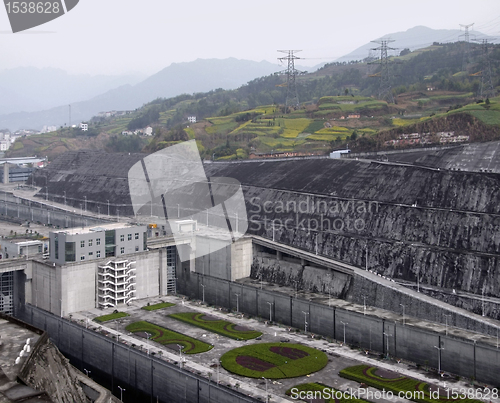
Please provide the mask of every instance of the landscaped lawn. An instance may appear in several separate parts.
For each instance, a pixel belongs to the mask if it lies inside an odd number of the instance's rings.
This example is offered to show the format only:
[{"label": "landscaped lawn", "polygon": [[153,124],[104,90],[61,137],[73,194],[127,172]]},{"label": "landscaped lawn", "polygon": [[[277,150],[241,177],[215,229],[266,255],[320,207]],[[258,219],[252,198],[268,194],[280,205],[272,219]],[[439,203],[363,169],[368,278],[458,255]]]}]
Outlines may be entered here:
[{"label": "landscaped lawn", "polygon": [[175,304],[174,303],[162,302],[160,303],[159,303],[152,305],[142,306],[144,307],[140,308],[148,311],[151,311],[165,308],[173,306],[175,306]]},{"label": "landscaped lawn", "polygon": [[207,317],[204,313],[189,312],[185,313],[175,313],[168,316],[176,319],[218,334],[238,340],[247,340],[255,338],[262,335],[262,333],[254,330],[239,327],[238,325],[228,321],[211,317]]},{"label": "landscaped lawn", "polygon": [[[411,400],[419,402],[430,403],[439,403],[451,401],[458,403],[482,403],[478,400],[472,399],[452,399],[451,390],[449,397],[443,387],[438,390],[436,386],[410,378],[406,377],[394,372],[367,365],[358,365],[343,369],[339,374],[343,377],[352,380],[380,389],[393,392],[396,397],[399,392],[412,392],[419,391],[423,392],[421,397],[414,393]],[[438,398],[431,397],[430,392],[440,397]]]},{"label": "landscaped lawn", "polygon": [[240,375],[253,378],[260,378],[277,379],[290,378],[307,375],[320,370],[325,367],[328,362],[326,354],[316,349],[298,344],[282,343],[261,343],[241,347],[226,352],[221,358],[221,364],[228,371]]},{"label": "landscaped lawn", "polygon": [[146,332],[152,334],[151,339],[163,345],[178,344],[184,347],[182,351],[186,354],[196,354],[206,352],[214,347],[211,345],[183,334],[166,329],[162,327],[146,321],[139,321],[131,324],[126,327],[126,330],[133,333]]},{"label": "landscaped lawn", "polygon": [[130,315],[124,312],[116,312],[118,313],[113,313],[105,315],[104,315],[94,318],[94,321],[102,323],[108,321],[125,317],[130,316]]}]

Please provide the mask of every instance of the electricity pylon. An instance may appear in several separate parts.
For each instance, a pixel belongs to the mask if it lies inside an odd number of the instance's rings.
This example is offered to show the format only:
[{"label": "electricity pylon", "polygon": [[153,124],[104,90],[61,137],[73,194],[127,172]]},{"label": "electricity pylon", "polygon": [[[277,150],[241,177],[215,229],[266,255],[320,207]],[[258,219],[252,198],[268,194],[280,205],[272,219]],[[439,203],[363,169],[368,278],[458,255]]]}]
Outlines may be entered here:
[{"label": "electricity pylon", "polygon": [[287,61],[287,69],[281,72],[281,74],[286,74],[287,79],[285,84],[280,85],[287,87],[286,103],[285,104],[287,110],[289,106],[298,107],[299,105],[299,101],[297,89],[296,84],[296,76],[301,73],[295,69],[295,60],[301,59],[295,55],[294,52],[300,52],[300,50],[277,50],[280,52],[287,53],[287,56],[279,58],[278,59],[280,62]]},{"label": "electricity pylon", "polygon": [[489,56],[488,45],[488,40],[484,38],[481,42],[482,60],[482,70],[477,73],[471,75],[474,76],[481,76],[481,85],[479,91],[479,98],[483,100],[483,97],[489,98],[495,96],[495,91],[492,80],[491,67]]},{"label": "electricity pylon", "polygon": [[474,24],[473,22],[472,24],[468,24],[466,25],[462,24],[458,24],[465,29],[465,30],[464,34],[459,35],[459,38],[463,36],[464,37],[465,47],[463,55],[462,70],[462,71],[466,71],[468,63],[469,63],[469,38],[470,40],[469,32],[469,28],[473,26]]},{"label": "electricity pylon", "polygon": [[381,69],[380,73],[372,75],[374,77],[380,77],[379,99],[385,99],[389,103],[394,103],[394,98],[392,92],[390,71],[389,70],[389,65],[391,64],[388,59],[388,50],[395,50],[395,48],[388,47],[388,43],[394,42],[394,40],[388,39],[383,39],[379,40],[372,41],[372,42],[380,44],[380,46],[376,48],[372,48],[371,50],[380,50],[381,53],[380,60],[376,62],[373,62],[381,65]]}]

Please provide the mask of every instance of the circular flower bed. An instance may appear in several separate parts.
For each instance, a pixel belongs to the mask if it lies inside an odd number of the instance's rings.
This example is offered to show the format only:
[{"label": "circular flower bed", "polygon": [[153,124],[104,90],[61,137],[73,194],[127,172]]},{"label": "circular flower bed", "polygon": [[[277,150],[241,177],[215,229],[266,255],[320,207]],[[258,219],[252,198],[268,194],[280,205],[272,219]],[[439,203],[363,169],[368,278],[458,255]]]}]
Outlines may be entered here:
[{"label": "circular flower bed", "polygon": [[280,343],[260,343],[241,347],[232,350],[224,354],[221,358],[221,364],[227,371],[247,377],[277,379],[290,378],[307,375],[320,370],[325,367],[328,361],[326,354],[316,349],[298,344]]}]

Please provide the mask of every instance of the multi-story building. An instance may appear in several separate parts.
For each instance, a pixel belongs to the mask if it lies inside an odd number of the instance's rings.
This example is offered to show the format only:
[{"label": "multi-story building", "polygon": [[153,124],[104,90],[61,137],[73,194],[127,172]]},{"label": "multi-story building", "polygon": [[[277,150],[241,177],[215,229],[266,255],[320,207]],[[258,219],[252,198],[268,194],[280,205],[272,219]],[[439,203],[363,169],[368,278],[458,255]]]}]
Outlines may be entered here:
[{"label": "multi-story building", "polygon": [[63,265],[68,263],[107,258],[120,257],[124,255],[147,250],[146,244],[147,242],[146,226],[136,226],[120,223],[115,223],[94,227],[78,228],[66,229],[49,233],[50,245],[50,256],[49,260],[59,265]]}]

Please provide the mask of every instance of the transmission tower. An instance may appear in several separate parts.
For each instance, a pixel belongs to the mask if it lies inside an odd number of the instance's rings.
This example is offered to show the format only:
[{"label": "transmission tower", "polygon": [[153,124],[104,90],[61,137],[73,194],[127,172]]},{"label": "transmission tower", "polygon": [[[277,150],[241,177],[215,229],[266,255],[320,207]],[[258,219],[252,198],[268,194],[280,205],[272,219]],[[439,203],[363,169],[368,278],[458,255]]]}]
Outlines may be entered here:
[{"label": "transmission tower", "polygon": [[470,75],[475,76],[481,76],[481,85],[479,91],[479,98],[483,100],[483,97],[489,98],[495,96],[495,90],[493,84],[491,70],[491,66],[489,57],[488,42],[487,38],[481,41],[482,65],[482,70],[477,73]]},{"label": "transmission tower", "polygon": [[468,63],[469,63],[469,38],[470,40],[469,33],[469,28],[473,26],[475,24],[473,23],[471,24],[466,25],[462,24],[458,24],[465,29],[463,30],[465,30],[464,34],[459,35],[459,38],[463,36],[464,38],[465,46],[463,56],[462,71],[466,71]]},{"label": "transmission tower", "polygon": [[389,70],[389,65],[391,64],[388,59],[388,50],[395,50],[395,48],[388,47],[388,43],[394,42],[394,40],[388,39],[384,39],[380,40],[371,41],[380,44],[380,47],[370,49],[376,51],[380,50],[380,60],[374,63],[381,64],[381,69],[379,73],[372,75],[372,77],[380,77],[379,99],[385,99],[389,103],[394,103],[394,98],[392,92],[390,71]]},{"label": "transmission tower", "polygon": [[286,110],[290,106],[297,107],[299,106],[299,102],[297,89],[296,84],[296,77],[300,72],[295,69],[295,60],[301,59],[295,55],[294,52],[300,52],[300,50],[277,50],[280,52],[287,53],[287,56],[279,58],[277,59],[281,62],[286,61],[287,63],[287,69],[281,72],[281,74],[286,74],[287,79],[285,84],[280,85],[288,87],[287,88],[286,103],[285,101]]}]

